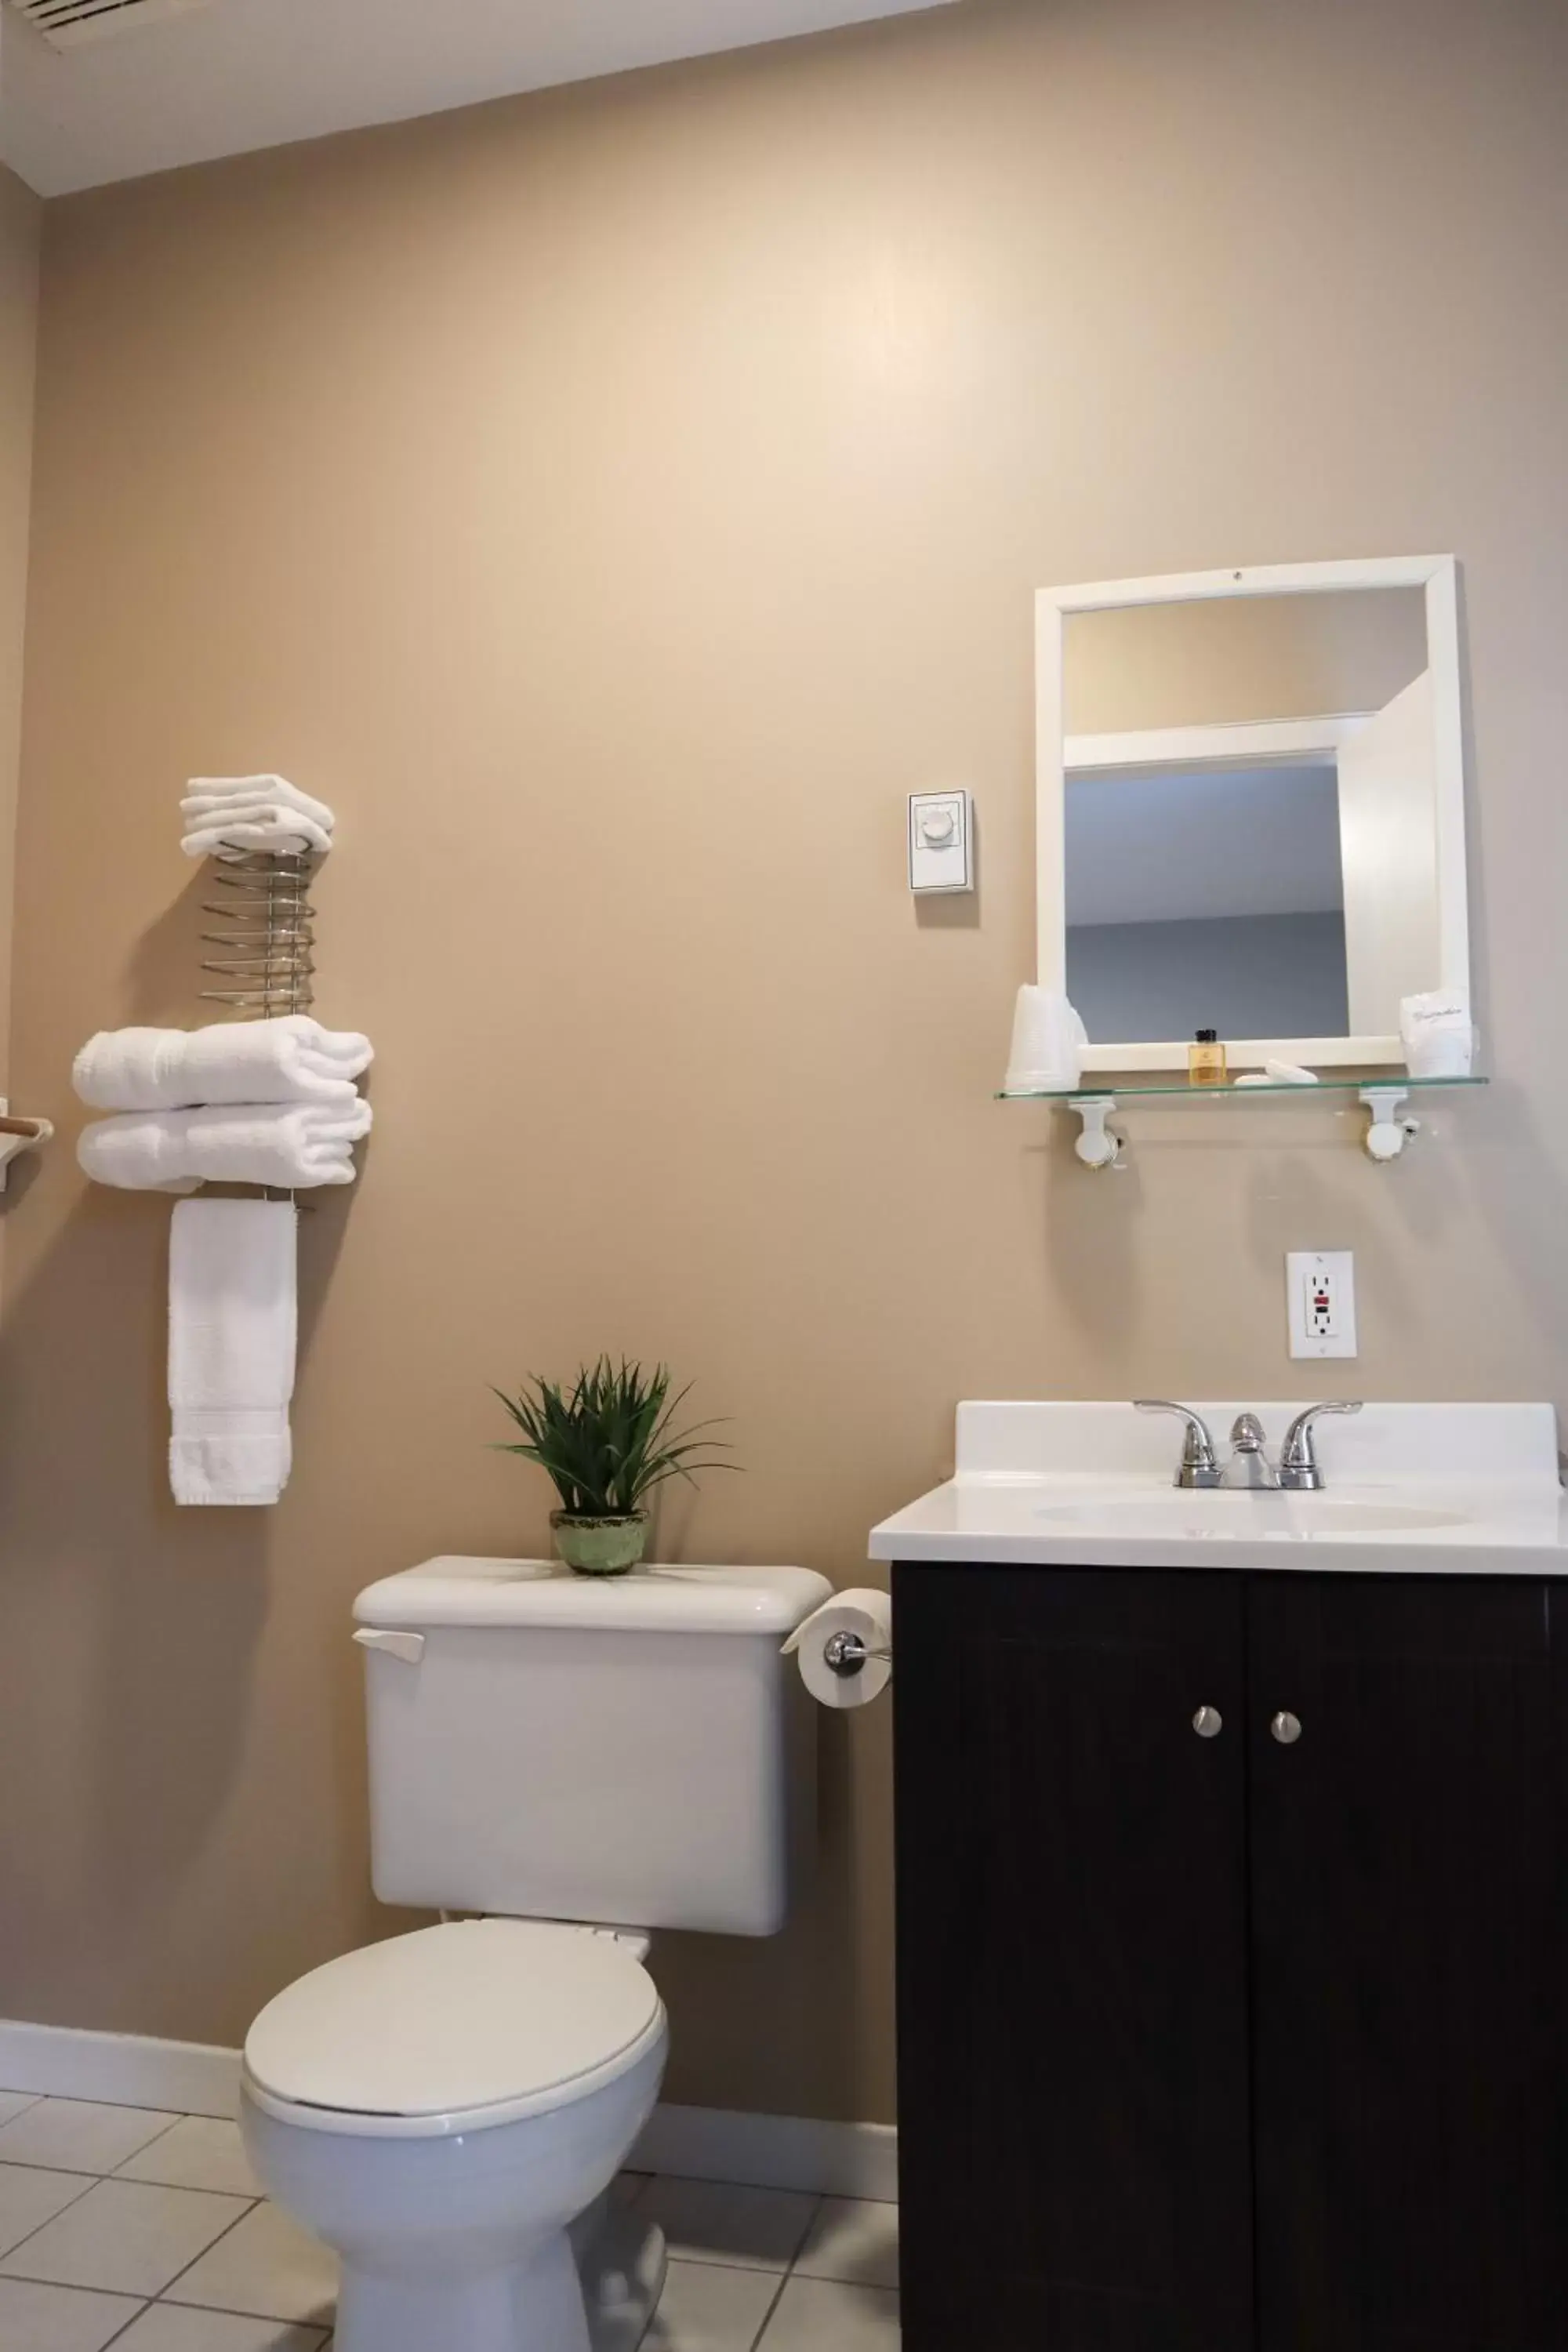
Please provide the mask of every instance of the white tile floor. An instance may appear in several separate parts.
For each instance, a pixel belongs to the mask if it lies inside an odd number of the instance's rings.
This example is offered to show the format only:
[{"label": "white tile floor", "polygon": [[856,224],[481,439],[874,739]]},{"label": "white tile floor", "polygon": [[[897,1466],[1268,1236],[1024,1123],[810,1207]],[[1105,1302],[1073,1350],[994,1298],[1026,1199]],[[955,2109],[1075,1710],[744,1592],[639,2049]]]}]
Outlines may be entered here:
[{"label": "white tile floor", "polygon": [[[331,2341],[336,2284],[331,2257],[260,2196],[232,2123],[0,2091],[0,2347],[9,2352],[321,2352]],[[667,2286],[645,2352],[898,2352],[897,2207],[667,2177],[624,2176],[619,2189],[664,2227],[672,2256]]]}]

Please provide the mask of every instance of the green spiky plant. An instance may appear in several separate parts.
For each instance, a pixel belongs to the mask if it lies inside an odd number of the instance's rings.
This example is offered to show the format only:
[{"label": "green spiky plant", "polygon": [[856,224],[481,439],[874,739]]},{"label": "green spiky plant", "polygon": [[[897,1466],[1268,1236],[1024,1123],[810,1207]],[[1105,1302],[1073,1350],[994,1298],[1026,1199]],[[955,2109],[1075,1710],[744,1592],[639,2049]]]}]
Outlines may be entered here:
[{"label": "green spiky plant", "polygon": [[555,1519],[627,1519],[645,1513],[647,1496],[672,1477],[694,1481],[699,1471],[738,1467],[718,1457],[729,1445],[706,1434],[719,1423],[712,1420],[677,1427],[674,1418],[689,1388],[671,1393],[669,1367],[659,1363],[650,1370],[623,1359],[617,1366],[606,1356],[581,1369],[571,1389],[535,1375],[514,1395],[493,1390],[523,1434],[522,1441],[496,1446],[542,1465],[555,1486],[562,1507]]}]

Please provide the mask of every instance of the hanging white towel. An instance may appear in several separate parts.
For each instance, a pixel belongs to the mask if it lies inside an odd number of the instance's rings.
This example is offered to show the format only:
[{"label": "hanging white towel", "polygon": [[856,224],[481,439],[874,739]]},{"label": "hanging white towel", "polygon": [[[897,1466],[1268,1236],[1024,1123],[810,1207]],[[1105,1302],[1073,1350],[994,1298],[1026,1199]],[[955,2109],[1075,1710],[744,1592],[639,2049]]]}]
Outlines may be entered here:
[{"label": "hanging white towel", "polygon": [[305,1014],[215,1024],[192,1032],[139,1026],[98,1034],[78,1053],[72,1077],[78,1097],[96,1109],[119,1112],[278,1102],[351,1103],[357,1097],[354,1082],[374,1058],[369,1040],[358,1033],[331,1033]]},{"label": "hanging white towel", "polygon": [[170,1476],[175,1502],[184,1505],[267,1506],[278,1501],[288,1481],[292,1457],[289,1410],[294,1384],[297,1340],[297,1214],[290,1203],[214,1199],[179,1202],[172,1219],[168,1383],[172,1419]]},{"label": "hanging white towel", "polygon": [[124,1189],[188,1192],[203,1181],[247,1182],[289,1190],[354,1181],[352,1145],[371,1130],[371,1106],[357,1097],[342,1105],[302,1104],[243,1105],[121,1115],[89,1124],[78,1140],[78,1158],[86,1173],[98,1182]]}]

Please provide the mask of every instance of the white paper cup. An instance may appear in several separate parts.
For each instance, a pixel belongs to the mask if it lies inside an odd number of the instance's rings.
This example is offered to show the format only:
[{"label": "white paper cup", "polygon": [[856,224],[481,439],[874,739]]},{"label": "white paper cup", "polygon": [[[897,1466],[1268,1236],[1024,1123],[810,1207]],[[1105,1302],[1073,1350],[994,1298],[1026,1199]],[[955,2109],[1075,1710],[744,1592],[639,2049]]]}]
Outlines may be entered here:
[{"label": "white paper cup", "polygon": [[1083,1022],[1066,996],[1060,992],[1027,984],[1019,990],[1016,1007],[1005,1092],[1045,1091],[1073,1088],[1080,1084],[1087,1034]]}]

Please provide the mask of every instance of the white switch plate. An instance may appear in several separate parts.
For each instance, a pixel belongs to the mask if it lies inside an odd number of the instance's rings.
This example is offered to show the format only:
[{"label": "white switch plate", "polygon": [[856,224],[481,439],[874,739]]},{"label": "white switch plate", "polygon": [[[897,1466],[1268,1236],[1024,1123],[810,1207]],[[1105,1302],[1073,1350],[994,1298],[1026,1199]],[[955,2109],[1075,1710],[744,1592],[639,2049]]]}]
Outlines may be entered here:
[{"label": "white switch plate", "polygon": [[973,891],[974,882],[973,797],[966,790],[911,795],[909,802],[908,840],[910,887],[914,893]]},{"label": "white switch plate", "polygon": [[1296,1252],[1287,1255],[1288,1314],[1290,1356],[1295,1359],[1354,1358],[1357,1352],[1352,1252]]}]

